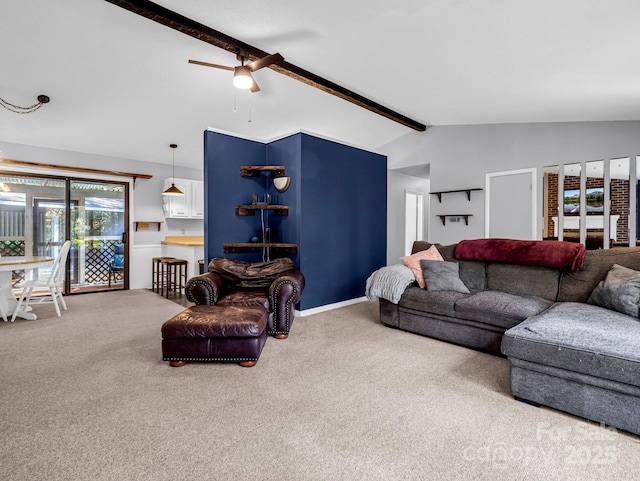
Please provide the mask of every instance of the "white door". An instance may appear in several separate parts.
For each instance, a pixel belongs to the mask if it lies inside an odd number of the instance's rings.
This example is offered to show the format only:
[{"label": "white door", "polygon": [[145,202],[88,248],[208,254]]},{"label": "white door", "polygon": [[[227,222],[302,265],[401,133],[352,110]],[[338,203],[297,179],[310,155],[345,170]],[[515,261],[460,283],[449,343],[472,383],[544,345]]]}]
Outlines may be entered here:
[{"label": "white door", "polygon": [[535,169],[486,174],[486,215],[485,236],[493,238],[536,239],[535,220],[536,194]]},{"label": "white door", "polygon": [[405,191],[405,255],[409,255],[411,253],[413,242],[417,240],[422,240],[424,231],[423,222],[423,208],[424,196],[420,193]]}]

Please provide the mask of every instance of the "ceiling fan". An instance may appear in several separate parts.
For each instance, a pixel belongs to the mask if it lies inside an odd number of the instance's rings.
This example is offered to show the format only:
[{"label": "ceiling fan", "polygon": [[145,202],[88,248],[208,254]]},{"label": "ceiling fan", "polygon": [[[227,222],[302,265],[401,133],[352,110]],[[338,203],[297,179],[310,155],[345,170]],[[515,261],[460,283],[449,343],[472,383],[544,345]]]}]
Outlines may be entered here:
[{"label": "ceiling fan", "polygon": [[235,57],[241,62],[240,66],[233,67],[194,60],[189,59],[189,63],[205,66],[231,71],[235,72],[233,82],[235,87],[242,89],[250,89],[253,93],[261,91],[251,73],[260,69],[279,62],[285,59],[278,53],[269,55],[251,62],[245,65],[246,56],[240,53]]}]

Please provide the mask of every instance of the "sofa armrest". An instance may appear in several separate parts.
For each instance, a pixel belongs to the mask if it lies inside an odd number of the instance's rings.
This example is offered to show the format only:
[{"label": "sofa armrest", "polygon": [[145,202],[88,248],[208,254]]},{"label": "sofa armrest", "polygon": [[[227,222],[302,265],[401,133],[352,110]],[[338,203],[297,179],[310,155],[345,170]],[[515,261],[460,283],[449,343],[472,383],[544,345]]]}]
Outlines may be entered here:
[{"label": "sofa armrest", "polygon": [[269,289],[269,299],[271,310],[273,313],[273,323],[272,328],[269,333],[286,335],[289,331],[294,318],[295,305],[300,301],[301,295],[305,285],[305,280],[303,274],[299,271],[295,270],[281,276],[274,280]]},{"label": "sofa armrest", "polygon": [[211,272],[207,272],[193,277],[188,280],[185,287],[185,293],[188,300],[198,305],[214,305],[217,301],[222,293],[224,288],[224,281],[219,275]]}]

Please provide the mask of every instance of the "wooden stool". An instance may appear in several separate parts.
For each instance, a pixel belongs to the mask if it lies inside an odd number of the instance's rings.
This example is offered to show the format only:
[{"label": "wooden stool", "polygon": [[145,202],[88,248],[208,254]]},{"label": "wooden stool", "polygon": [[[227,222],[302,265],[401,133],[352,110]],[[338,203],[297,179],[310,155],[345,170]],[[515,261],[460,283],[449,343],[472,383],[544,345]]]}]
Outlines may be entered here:
[{"label": "wooden stool", "polygon": [[187,276],[188,260],[173,258],[171,259],[165,259],[161,261],[162,267],[165,270],[166,278],[163,288],[162,294],[168,299],[170,291],[176,291],[180,294],[182,294],[182,289],[186,286]]},{"label": "wooden stool", "polygon": [[152,290],[157,293],[161,293],[166,279],[166,274],[164,271],[162,263],[163,260],[174,259],[173,257],[167,256],[163,256],[159,257],[152,257]]}]

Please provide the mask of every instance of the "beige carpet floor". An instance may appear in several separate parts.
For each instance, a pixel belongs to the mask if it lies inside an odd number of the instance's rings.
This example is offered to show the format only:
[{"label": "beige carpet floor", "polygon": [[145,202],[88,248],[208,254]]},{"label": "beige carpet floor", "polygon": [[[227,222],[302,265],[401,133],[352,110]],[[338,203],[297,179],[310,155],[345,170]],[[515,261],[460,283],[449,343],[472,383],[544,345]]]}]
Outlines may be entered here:
[{"label": "beige carpet floor", "polygon": [[193,364],[173,369],[161,360],[160,328],[163,322],[184,308],[146,290],[67,296],[69,309],[58,319],[49,305],[36,308],[39,320],[0,324],[0,481],[113,480],[517,480],[633,480],[640,474],[640,437],[609,429],[548,408],[537,408],[512,400],[508,385],[508,364],[504,359],[381,326],[376,303],[368,302],[296,319],[289,340],[268,339],[258,364],[251,369],[232,364]]}]

